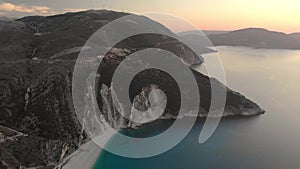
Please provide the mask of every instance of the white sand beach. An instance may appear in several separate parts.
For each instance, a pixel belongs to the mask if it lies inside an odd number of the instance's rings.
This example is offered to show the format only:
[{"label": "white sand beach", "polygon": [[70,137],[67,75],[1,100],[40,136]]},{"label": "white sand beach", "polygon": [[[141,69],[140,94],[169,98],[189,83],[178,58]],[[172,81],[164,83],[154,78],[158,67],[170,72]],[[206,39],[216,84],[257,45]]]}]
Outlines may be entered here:
[{"label": "white sand beach", "polygon": [[79,149],[63,160],[63,161],[60,165],[55,168],[57,169],[91,169],[94,165],[98,157],[101,152],[101,148],[92,141],[90,141],[80,147]]}]

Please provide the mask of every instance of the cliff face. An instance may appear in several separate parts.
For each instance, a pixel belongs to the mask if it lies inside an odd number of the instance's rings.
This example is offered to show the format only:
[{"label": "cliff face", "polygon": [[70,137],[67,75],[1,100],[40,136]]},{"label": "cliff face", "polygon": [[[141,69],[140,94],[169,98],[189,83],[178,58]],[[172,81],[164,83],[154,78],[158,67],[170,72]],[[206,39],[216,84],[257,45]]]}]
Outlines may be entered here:
[{"label": "cliff face", "polygon": [[[109,11],[84,11],[86,12],[72,13],[48,17],[28,17],[0,24],[0,49],[0,151],[0,168],[11,168],[47,166],[51,169],[66,156],[76,150],[80,144],[86,141],[85,133],[75,114],[71,96],[72,82],[71,82],[74,65],[79,52],[86,41],[94,32],[108,22],[128,14]],[[114,128],[127,127],[135,127],[139,125],[122,119],[112,103],[110,84],[114,70],[126,56],[136,51],[152,46],[171,51],[181,57],[184,62],[190,64],[202,64],[202,58],[198,58],[183,44],[167,37],[152,34],[133,37],[123,41],[117,45],[104,57],[104,61],[99,70],[99,77],[97,81],[97,98],[104,117]],[[154,89],[160,89],[165,92],[167,97],[166,110],[161,117],[175,117],[177,113],[180,99],[180,93],[175,81],[167,74],[158,70],[143,71],[134,78],[130,90],[130,97],[134,104],[135,108],[146,110],[149,106],[148,94]],[[225,115],[254,115],[263,113],[259,106],[237,93],[227,88],[227,97]],[[193,70],[201,96],[201,103],[199,116],[206,116],[210,103],[210,82],[209,78]],[[152,118],[136,114],[132,118]],[[221,88],[225,88],[221,83],[214,81]],[[172,34],[169,30],[164,28],[165,32]],[[86,60],[88,64],[94,61]],[[87,95],[86,102],[90,101]],[[165,98],[157,98],[163,101]],[[161,29],[161,25],[157,26]]]},{"label": "cliff face", "polygon": [[[160,104],[158,107],[164,107],[162,103],[166,103],[166,108],[160,117],[162,119],[172,119],[178,117],[180,106],[180,91],[175,81],[167,74],[159,70],[148,70],[140,73],[133,79],[129,94],[135,109],[132,109],[130,118],[137,119],[144,119],[144,121],[152,119],[142,113],[135,113],[136,110],[145,111],[149,111],[155,115],[158,110],[151,110],[151,105]],[[223,115],[224,117],[231,116],[252,116],[262,114],[265,112],[259,106],[239,93],[233,91],[222,84],[219,81],[212,79],[212,83],[216,84],[218,90],[225,89],[227,91],[227,95],[225,109]],[[196,79],[198,86],[200,98],[200,105],[198,114],[192,114],[186,113],[186,117],[191,116],[207,117],[211,102],[211,83],[208,77],[191,69]],[[110,126],[116,126],[114,122],[122,122],[115,128],[122,127],[130,127],[134,128],[141,124],[132,123],[128,122],[124,124],[125,119],[121,118],[115,106],[110,104],[101,110],[105,115],[106,121],[110,122]],[[105,84],[102,84],[102,89],[100,102],[113,103],[111,92],[113,90]],[[156,96],[159,101],[151,103],[151,97],[148,96],[154,89],[159,89],[165,93],[165,97],[163,94]],[[113,118],[106,116],[110,114],[115,115]]]}]

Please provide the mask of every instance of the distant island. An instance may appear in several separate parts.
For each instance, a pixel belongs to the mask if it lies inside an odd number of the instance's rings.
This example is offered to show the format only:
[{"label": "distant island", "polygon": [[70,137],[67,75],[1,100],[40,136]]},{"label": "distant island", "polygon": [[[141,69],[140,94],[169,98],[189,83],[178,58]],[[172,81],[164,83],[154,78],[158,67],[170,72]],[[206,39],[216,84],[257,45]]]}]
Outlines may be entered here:
[{"label": "distant island", "polygon": [[[282,32],[270,31],[266,29],[260,28],[248,28],[232,31],[203,31],[214,46],[243,46],[255,48],[270,49],[285,49],[300,50],[300,33],[295,33],[287,34]],[[189,34],[191,38],[194,33],[195,35],[195,31],[189,31],[185,32],[178,33],[180,34]],[[198,38],[196,35],[194,38]],[[209,47],[208,45],[204,47]]]}]

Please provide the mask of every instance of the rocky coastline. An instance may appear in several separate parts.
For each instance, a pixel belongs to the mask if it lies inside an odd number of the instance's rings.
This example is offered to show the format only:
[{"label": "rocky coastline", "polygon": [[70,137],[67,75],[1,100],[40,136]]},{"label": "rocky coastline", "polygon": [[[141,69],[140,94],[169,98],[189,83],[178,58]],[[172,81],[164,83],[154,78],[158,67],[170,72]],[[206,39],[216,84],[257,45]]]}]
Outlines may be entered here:
[{"label": "rocky coastline", "polygon": [[[38,16],[27,17],[15,20],[0,23],[0,36],[5,37],[0,40],[0,118],[0,168],[19,169],[24,168],[49,169],[65,163],[67,157],[76,151],[85,143],[90,141],[87,137],[85,129],[79,122],[75,112],[72,100],[72,74],[79,51],[91,34],[108,22],[129,14],[103,10],[99,11],[91,10],[86,11],[46,17]],[[153,46],[172,51],[182,58],[184,62],[192,64],[202,64],[202,58],[195,57],[181,42],[172,42],[157,46],[157,41],[170,41],[165,37],[156,36],[151,38],[147,35],[126,40],[114,47],[107,56],[104,56],[104,61],[99,70],[99,77],[97,81],[97,101],[104,117],[113,127],[137,127],[137,125],[121,119],[112,102],[110,83],[113,71],[124,58],[137,50]],[[142,72],[134,79],[130,94],[133,104],[147,109],[148,104],[149,85],[155,85],[166,93],[168,100],[166,110],[161,118],[168,119],[176,117],[180,95],[175,83],[167,74],[157,70]],[[241,94],[233,91],[214,79],[220,88],[226,88],[227,97],[224,116],[252,116],[265,113],[258,105]],[[191,69],[196,79],[201,97],[200,110],[197,116],[206,118],[210,103],[210,78],[196,71]],[[87,66],[94,64],[94,60],[99,58],[95,57],[81,61]],[[147,40],[147,44],[139,42]],[[166,32],[171,33],[168,29],[164,28]],[[131,42],[135,38],[135,43]],[[175,48],[172,46],[180,46]],[[187,114],[187,116],[195,114]]]}]

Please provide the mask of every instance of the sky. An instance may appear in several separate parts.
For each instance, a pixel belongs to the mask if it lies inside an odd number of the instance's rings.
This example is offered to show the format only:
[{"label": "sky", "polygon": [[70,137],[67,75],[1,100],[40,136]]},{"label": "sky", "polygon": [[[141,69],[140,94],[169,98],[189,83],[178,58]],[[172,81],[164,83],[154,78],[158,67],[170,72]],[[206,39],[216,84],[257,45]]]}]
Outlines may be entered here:
[{"label": "sky", "polygon": [[136,13],[155,12],[170,14],[186,20],[193,24],[200,29],[205,30],[233,30],[250,27],[254,27],[265,28],[270,30],[286,32],[287,33],[300,32],[300,0],[0,0],[0,16],[20,17],[30,15],[53,15],[53,14],[90,9],[100,9],[104,8],[114,10]]}]

